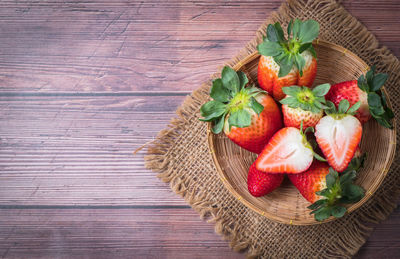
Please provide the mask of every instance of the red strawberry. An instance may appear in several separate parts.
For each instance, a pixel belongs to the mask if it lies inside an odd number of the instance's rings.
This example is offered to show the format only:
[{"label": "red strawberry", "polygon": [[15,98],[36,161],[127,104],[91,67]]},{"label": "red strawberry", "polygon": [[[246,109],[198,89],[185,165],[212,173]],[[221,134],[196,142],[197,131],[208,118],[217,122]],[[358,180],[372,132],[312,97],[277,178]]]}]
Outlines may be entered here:
[{"label": "red strawberry", "polygon": [[302,121],[304,128],[310,127],[314,127],[323,116],[323,109],[325,102],[324,95],[329,91],[330,85],[328,84],[323,84],[311,89],[304,87],[297,86],[285,87],[282,88],[286,95],[286,98],[280,101],[283,105],[282,104],[282,109],[284,120],[284,125],[287,127],[294,127],[299,128]]},{"label": "red strawberry", "polygon": [[353,105],[360,100],[361,104],[360,108],[355,115],[360,121],[360,122],[364,123],[369,120],[371,116],[369,110],[367,99],[367,93],[358,88],[357,80],[348,81],[339,83],[332,86],[330,92],[326,96],[327,100],[332,101],[337,107],[341,100],[345,99],[349,101],[350,105]]},{"label": "red strawberry", "polygon": [[311,42],[318,36],[319,30],[319,24],[313,20],[301,21],[297,19],[290,22],[287,29],[288,33],[288,39],[285,38],[280,24],[278,23],[268,25],[267,32],[267,36],[262,43],[258,45],[258,50],[261,55],[258,67],[258,80],[260,87],[270,93],[277,100],[282,100],[285,96],[282,90],[282,87],[294,85],[298,85],[311,87],[315,79],[317,67],[316,54]]},{"label": "red strawberry", "polygon": [[256,168],[261,171],[269,173],[286,173],[290,174],[301,173],[309,168],[313,160],[313,156],[318,157],[314,152],[311,145],[307,140],[305,133],[298,129],[293,127],[287,127],[278,131],[270,140],[256,160]]},{"label": "red strawberry", "polygon": [[354,105],[356,102],[360,102],[361,105],[355,116],[363,123],[367,122],[371,117],[371,115],[381,124],[386,127],[392,128],[390,121],[393,117],[393,113],[387,105],[383,94],[380,89],[388,78],[387,74],[375,74],[374,67],[372,67],[371,70],[366,73],[367,76],[361,75],[359,79],[339,83],[332,86],[326,97],[326,99],[333,102],[337,107],[344,98],[349,101],[350,105]]},{"label": "red strawberry", "polygon": [[237,72],[226,66],[222,72],[221,78],[214,80],[210,95],[214,100],[208,102],[202,106],[200,110],[203,117],[202,121],[214,121],[212,131],[217,134],[223,130],[228,138],[243,148],[255,153],[260,153],[272,135],[282,127],[282,123],[281,114],[278,106],[272,98],[263,91],[255,87],[244,87],[249,82],[246,76],[242,71]]},{"label": "red strawberry", "polygon": [[337,112],[334,104],[328,101],[327,104],[331,107],[325,111],[329,114],[322,118],[316,126],[315,129],[315,136],[318,144],[328,162],[336,171],[341,172],[345,170],[353,157],[355,152],[357,149],[361,139],[362,133],[362,127],[360,121],[353,116],[352,116],[360,106],[360,102],[358,102],[350,108],[349,102],[345,99],[340,102]]},{"label": "red strawberry", "polygon": [[354,180],[356,177],[357,171],[363,164],[363,157],[360,158],[355,158],[351,161],[352,167],[344,172],[340,175],[326,163],[315,161],[308,170],[302,173],[289,175],[287,176],[300,192],[305,199],[314,204],[307,207],[313,211],[309,214],[314,214],[316,220],[321,221],[333,216],[337,218],[342,217],[346,212],[346,208],[342,205],[357,202],[364,196],[364,191],[361,187],[354,184]]},{"label": "red strawberry", "polygon": [[305,199],[312,203],[316,202],[316,201],[322,197],[318,195],[314,192],[320,191],[326,187],[326,176],[329,172],[329,166],[326,162],[314,161],[308,170],[302,173],[296,174],[292,174],[288,175],[290,180],[296,187]]},{"label": "red strawberry", "polygon": [[249,169],[247,181],[248,185],[248,189],[251,194],[256,197],[260,197],[265,195],[271,192],[281,185],[282,182],[284,178],[284,174],[271,174],[260,171],[256,169],[255,163],[253,163]]}]

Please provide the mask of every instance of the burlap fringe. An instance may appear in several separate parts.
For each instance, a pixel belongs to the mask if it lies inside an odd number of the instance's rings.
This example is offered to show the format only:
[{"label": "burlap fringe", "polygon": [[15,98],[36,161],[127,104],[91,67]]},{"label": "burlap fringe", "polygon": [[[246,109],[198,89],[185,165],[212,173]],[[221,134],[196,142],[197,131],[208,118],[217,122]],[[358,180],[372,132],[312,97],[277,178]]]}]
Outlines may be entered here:
[{"label": "burlap fringe", "polygon": [[[246,230],[224,218],[221,209],[213,208],[209,202],[211,194],[192,191],[188,189],[185,179],[181,178],[177,172],[177,168],[171,167],[165,158],[170,151],[169,149],[183,130],[187,129],[187,122],[189,117],[196,113],[200,105],[199,100],[203,100],[208,93],[211,80],[204,84],[187,97],[182,105],[177,111],[177,118],[173,119],[167,129],[160,132],[154,142],[148,149],[148,154],[145,158],[147,168],[159,173],[158,177],[165,182],[169,182],[172,190],[183,197],[188,204],[204,218],[209,218],[208,221],[215,224],[215,231],[229,241],[233,250],[238,251],[247,250],[247,258],[255,258],[261,256],[267,256],[262,248],[257,248],[251,245],[245,234]],[[272,22],[279,21],[285,23],[301,11],[305,12],[305,7],[322,10],[320,19],[330,19],[332,27],[339,26],[351,29],[364,44],[366,51],[374,52],[378,58],[369,62],[374,63],[392,61],[389,65],[391,70],[400,70],[400,63],[390,52],[387,48],[378,48],[378,41],[367,29],[336,2],[329,0],[314,1],[300,0],[291,0],[282,5],[277,12],[272,13],[270,18],[259,28],[254,39],[235,57],[226,64],[232,66],[256,50],[256,47],[264,35],[267,25]],[[399,188],[394,188],[393,192],[382,195],[375,195],[374,199],[378,206],[368,206],[367,213],[360,215],[354,220],[355,224],[349,226],[337,241],[325,248],[326,255],[330,258],[337,258],[350,257],[355,254],[364,243],[373,229],[373,224],[377,224],[386,218],[397,205],[395,197],[399,196],[400,192]],[[395,75],[391,80],[400,81],[399,75]],[[218,77],[218,72],[211,77]],[[385,68],[378,65],[379,70]],[[336,19],[338,14],[340,18]]]}]

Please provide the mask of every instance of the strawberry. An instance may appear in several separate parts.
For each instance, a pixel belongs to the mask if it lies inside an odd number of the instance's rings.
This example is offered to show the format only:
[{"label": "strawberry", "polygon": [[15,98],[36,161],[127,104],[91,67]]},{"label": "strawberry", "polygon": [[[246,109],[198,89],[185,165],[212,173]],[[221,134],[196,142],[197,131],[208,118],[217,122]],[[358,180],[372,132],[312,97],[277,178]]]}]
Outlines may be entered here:
[{"label": "strawberry", "polygon": [[335,106],[332,102],[328,101],[327,104],[329,108],[325,110],[328,115],[322,118],[315,127],[315,135],[318,145],[329,163],[336,171],[341,172],[346,169],[359,145],[362,134],[362,127],[360,121],[352,115],[357,111],[361,104],[360,102],[355,103],[351,108],[347,99],[343,99],[338,106],[338,110],[336,110]]},{"label": "strawberry", "polygon": [[385,74],[375,74],[375,69],[373,66],[370,71],[367,72],[365,76],[361,75],[358,80],[354,80],[343,82],[333,85],[326,96],[327,100],[332,101],[337,107],[342,99],[347,99],[351,105],[353,105],[360,100],[361,105],[355,116],[363,123],[367,122],[371,117],[371,114],[382,126],[389,128],[393,128],[393,127],[390,121],[394,116],[392,111],[388,106],[384,95],[380,89],[386,81],[389,75]]},{"label": "strawberry", "polygon": [[361,158],[354,158],[351,163],[353,165],[359,165],[347,170],[339,176],[338,172],[334,170],[326,163],[315,161],[308,170],[302,173],[288,175],[289,179],[296,187],[305,199],[313,204],[308,207],[318,222],[333,216],[340,219],[345,213],[347,209],[341,205],[345,204],[358,202],[364,195],[364,190],[359,186],[353,184],[357,171],[363,163]]},{"label": "strawberry", "polygon": [[285,96],[282,90],[282,87],[294,85],[306,86],[311,87],[315,79],[317,67],[316,57],[316,53],[312,45],[312,41],[319,35],[319,24],[313,20],[308,20],[303,22],[298,19],[290,21],[287,28],[288,39],[285,38],[280,23],[270,24],[267,28],[267,36],[262,43],[257,46],[258,50],[261,55],[258,67],[258,80],[260,87],[267,91],[277,100],[282,100]]},{"label": "strawberry", "polygon": [[248,185],[248,189],[251,194],[256,197],[260,197],[265,195],[271,192],[281,185],[282,182],[284,178],[284,174],[271,174],[260,171],[256,169],[255,163],[253,163],[249,169],[247,181]]},{"label": "strawberry", "polygon": [[296,174],[292,174],[288,175],[290,180],[296,187],[304,198],[308,201],[312,203],[316,202],[321,197],[314,192],[322,191],[322,189],[326,188],[326,179],[325,181],[326,176],[329,172],[329,166],[326,162],[314,161],[308,170],[302,173]]},{"label": "strawberry", "polygon": [[330,84],[323,84],[318,86],[313,89],[309,89],[308,87],[293,86],[289,87],[283,87],[282,89],[286,96],[283,100],[279,101],[283,104],[282,109],[284,120],[284,125],[287,127],[294,127],[299,128],[302,121],[305,128],[310,127],[315,127],[315,126],[323,116],[323,109],[321,109],[325,107],[325,100],[324,95],[328,92],[330,88]]},{"label": "strawberry", "polygon": [[306,132],[313,128],[307,128],[305,132],[296,128],[292,127],[287,127],[278,131],[270,140],[256,160],[256,169],[268,173],[284,173],[293,174],[300,173],[308,169],[313,161],[313,157],[324,160],[316,154],[306,137]]},{"label": "strawberry", "polygon": [[204,118],[199,120],[214,122],[212,129],[213,133],[218,134],[223,130],[227,137],[235,143],[243,148],[255,153],[260,153],[272,135],[282,127],[282,122],[281,113],[277,104],[266,92],[253,86],[245,87],[248,82],[246,75],[242,71],[236,72],[231,68],[226,66],[222,71],[221,78],[214,80],[210,95],[214,100],[208,102],[203,105],[200,110],[201,114]]}]

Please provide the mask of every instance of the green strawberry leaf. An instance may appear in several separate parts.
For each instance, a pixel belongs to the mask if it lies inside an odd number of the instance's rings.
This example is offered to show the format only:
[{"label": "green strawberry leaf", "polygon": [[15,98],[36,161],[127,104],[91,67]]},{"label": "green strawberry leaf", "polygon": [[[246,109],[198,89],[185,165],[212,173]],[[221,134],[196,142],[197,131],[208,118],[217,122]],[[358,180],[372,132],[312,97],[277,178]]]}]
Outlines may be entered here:
[{"label": "green strawberry leaf", "polygon": [[371,114],[375,119],[378,123],[387,128],[392,129],[393,129],[393,125],[390,122],[391,118],[388,117],[386,113],[382,116],[379,116],[381,117],[375,115],[371,113]]},{"label": "green strawberry leaf", "polygon": [[311,210],[315,210],[319,208],[323,205],[327,203],[328,200],[326,199],[322,199],[318,200],[311,205],[307,207],[307,208]]},{"label": "green strawberry leaf", "polygon": [[284,43],[285,42],[284,33],[282,28],[279,22],[276,22],[274,25],[274,26],[276,30],[276,34],[277,38],[280,43]]},{"label": "green strawberry leaf", "polygon": [[342,196],[345,198],[347,198],[346,203],[354,203],[359,201],[364,195],[364,190],[360,186],[352,184],[347,184],[343,186],[342,187]]},{"label": "green strawberry leaf", "polygon": [[333,217],[334,216],[335,218],[339,218],[343,217],[347,210],[346,208],[342,206],[337,205],[333,207],[332,206],[331,212]]},{"label": "green strawberry leaf", "polygon": [[322,196],[329,197],[330,191],[328,188],[326,188],[320,191],[315,192],[316,194]]},{"label": "green strawberry leaf", "polygon": [[222,82],[224,87],[228,89],[234,94],[235,94],[238,92],[239,92],[240,81],[238,76],[235,70],[234,70],[228,66],[225,66],[222,71],[221,76]]},{"label": "green strawberry leaf", "polygon": [[369,90],[376,92],[374,91],[378,91],[384,84],[388,78],[388,74],[376,74],[373,78],[371,84],[371,89]]},{"label": "green strawberry leaf", "polygon": [[254,97],[251,97],[250,105],[251,107],[254,111],[255,112],[256,112],[259,116],[262,111],[263,111],[264,107],[264,106],[259,103]]},{"label": "green strawberry leaf", "polygon": [[369,91],[369,85],[366,80],[364,76],[365,75],[361,75],[358,79],[357,83],[359,88],[363,91],[368,93]]},{"label": "green strawberry leaf", "polygon": [[318,154],[314,152],[313,154],[314,158],[315,158],[319,161],[324,162],[328,161],[327,160]]},{"label": "green strawberry leaf", "polygon": [[368,70],[365,76],[366,82],[368,85],[372,85],[372,81],[375,73],[375,65],[374,65],[370,68],[369,72]]},{"label": "green strawberry leaf", "polygon": [[354,115],[360,107],[361,105],[361,101],[359,101],[357,102],[347,110],[347,114]]},{"label": "green strawberry leaf", "polygon": [[214,125],[212,127],[212,132],[215,134],[219,134],[222,130],[224,126],[226,114],[225,112],[224,114],[215,121],[214,120]]},{"label": "green strawberry leaf", "polygon": [[317,96],[320,97],[324,96],[329,92],[331,85],[328,83],[324,83],[326,84],[322,84],[317,86],[313,89],[312,88],[312,92]]},{"label": "green strawberry leaf", "polygon": [[299,54],[295,55],[295,63],[299,71],[301,77],[302,75],[303,77],[303,69],[305,65],[306,62],[304,58]]},{"label": "green strawberry leaf", "polygon": [[267,28],[267,39],[271,42],[279,42],[279,39],[278,34],[274,25],[270,24],[269,24]]},{"label": "green strawberry leaf", "polygon": [[300,29],[299,40],[303,43],[311,42],[318,36],[320,27],[318,22],[317,22],[314,20],[309,20],[305,21],[301,24]]},{"label": "green strawberry leaf", "polygon": [[229,125],[230,127],[234,126],[237,127],[242,128],[250,126],[251,122],[251,116],[249,112],[245,110],[242,109],[231,113],[228,119]]},{"label": "green strawberry leaf", "polygon": [[283,49],[281,45],[279,43],[275,42],[264,42],[260,44],[257,47],[259,53],[264,56],[276,56],[282,53]]},{"label": "green strawberry leaf", "polygon": [[297,108],[297,104],[298,102],[296,98],[291,96],[289,96],[285,98],[280,101],[281,104],[283,104],[287,105],[291,108]]},{"label": "green strawberry leaf", "polygon": [[330,101],[326,101],[326,104],[327,108],[325,110],[326,113],[329,114],[335,113],[337,112],[336,107],[334,103]]},{"label": "green strawberry leaf", "polygon": [[226,109],[226,105],[220,102],[216,101],[212,100],[214,101],[210,101],[204,104],[200,109],[201,115],[205,118],[199,119],[202,121],[211,121],[219,117],[224,113]]},{"label": "green strawberry leaf", "polygon": [[303,53],[303,52],[311,47],[312,47],[312,43],[305,43],[301,45],[299,49],[299,53]]},{"label": "green strawberry leaf", "polygon": [[332,188],[333,186],[336,182],[336,178],[330,173],[326,175],[326,183],[328,188]]},{"label": "green strawberry leaf", "polygon": [[338,172],[331,167],[329,169],[329,174],[333,176],[335,180],[338,179],[339,175]]},{"label": "green strawberry leaf", "polygon": [[311,53],[314,58],[318,57],[317,56],[316,52],[313,46],[311,44],[311,48],[310,46],[308,50],[311,52]]},{"label": "green strawberry leaf", "polygon": [[215,80],[214,79],[213,84],[211,89],[210,96],[215,100],[224,103],[229,101],[230,97],[230,91],[226,88],[224,87],[221,79],[219,78]]},{"label": "green strawberry leaf", "polygon": [[338,113],[343,114],[345,114],[349,108],[350,105],[347,99],[342,99],[344,100],[341,100],[338,106]]},{"label": "green strawberry leaf", "polygon": [[340,177],[340,183],[341,185],[351,183],[356,177],[356,172],[354,169],[353,171],[345,172],[347,173],[342,173]]},{"label": "green strawberry leaf", "polygon": [[239,91],[245,87],[249,81],[245,73],[241,71],[238,71],[237,73],[238,75],[240,84],[239,85]]},{"label": "green strawberry leaf", "polygon": [[301,92],[301,87],[299,86],[291,86],[289,87],[283,87],[281,88],[283,92],[287,95],[291,96],[295,96],[299,93]]},{"label": "green strawberry leaf", "polygon": [[377,93],[373,92],[369,92],[367,98],[369,107],[372,114],[375,115],[375,116],[384,114],[385,111],[382,104],[381,99],[381,98]]},{"label": "green strawberry leaf", "polygon": [[318,221],[322,221],[329,218],[331,216],[332,212],[330,207],[324,207],[320,209],[315,213],[315,219]]},{"label": "green strawberry leaf", "polygon": [[354,157],[351,161],[348,166],[342,174],[343,175],[344,175],[348,172],[357,171],[364,166],[365,159],[366,157],[366,152],[359,157]]},{"label": "green strawberry leaf", "polygon": [[293,24],[293,37],[294,39],[298,38],[300,32],[301,22],[299,19],[295,19],[295,20]]},{"label": "green strawberry leaf", "polygon": [[288,37],[290,40],[290,36],[292,31],[293,24],[293,20],[290,20],[289,24],[288,22],[287,31]]},{"label": "green strawberry leaf", "polygon": [[280,68],[278,75],[278,77],[283,77],[287,75],[291,70],[293,66],[293,61],[288,60],[290,59],[285,59],[281,62],[276,62],[279,64]]}]

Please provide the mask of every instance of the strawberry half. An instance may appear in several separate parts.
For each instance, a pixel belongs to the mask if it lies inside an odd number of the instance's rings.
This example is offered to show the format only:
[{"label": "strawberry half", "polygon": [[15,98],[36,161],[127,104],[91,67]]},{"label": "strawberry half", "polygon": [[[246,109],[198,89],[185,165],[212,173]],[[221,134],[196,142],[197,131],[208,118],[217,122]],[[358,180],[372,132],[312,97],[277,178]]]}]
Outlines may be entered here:
[{"label": "strawberry half", "polygon": [[282,128],[282,122],[281,113],[277,104],[267,93],[253,86],[245,87],[249,81],[242,71],[236,72],[231,68],[227,66],[222,71],[221,78],[214,80],[210,95],[214,100],[208,102],[203,105],[200,110],[201,114],[204,118],[199,120],[214,122],[212,130],[215,134],[219,134],[223,130],[227,137],[243,148],[255,153],[260,153],[265,145],[275,132]]},{"label": "strawberry half", "polygon": [[388,106],[384,95],[381,90],[381,88],[387,80],[388,76],[387,74],[375,74],[375,67],[373,66],[370,71],[367,72],[365,76],[361,75],[358,80],[353,80],[339,83],[332,86],[329,92],[326,96],[327,100],[332,101],[337,107],[342,99],[347,99],[352,106],[357,102],[361,101],[361,105],[355,116],[363,123],[367,122],[371,117],[371,114],[382,126],[389,128],[393,128],[391,120],[394,116],[392,111]]},{"label": "strawberry half", "polygon": [[284,125],[287,127],[294,127],[299,128],[302,121],[304,128],[311,127],[315,127],[315,126],[323,116],[323,108],[325,108],[325,94],[327,94],[330,88],[330,84],[324,84],[317,86],[313,89],[309,89],[308,87],[293,86],[289,87],[283,87],[282,89],[286,96],[283,100],[279,101],[283,104],[282,109],[284,120]]},{"label": "strawberry half", "polygon": [[268,173],[284,173],[293,174],[300,173],[308,169],[313,161],[313,156],[320,160],[324,160],[315,153],[311,145],[306,138],[306,132],[313,128],[307,128],[305,132],[293,127],[287,127],[278,131],[270,140],[256,160],[256,169]]},{"label": "strawberry half", "polygon": [[322,118],[315,127],[315,135],[318,145],[329,163],[336,171],[341,172],[345,170],[353,157],[355,152],[357,149],[361,139],[362,133],[362,127],[360,121],[352,115],[357,111],[360,106],[360,102],[358,102],[351,107],[346,99],[345,99],[340,102],[337,111],[334,104],[328,101],[327,104],[329,108],[325,110],[328,115]]},{"label": "strawberry half", "polygon": [[253,163],[249,169],[247,181],[248,185],[248,189],[251,194],[256,197],[260,197],[265,195],[271,192],[280,186],[284,178],[284,174],[271,174],[260,171],[256,169],[255,163]]},{"label": "strawberry half", "polygon": [[258,67],[258,80],[260,87],[272,95],[276,100],[280,100],[285,97],[281,87],[294,85],[298,85],[311,87],[315,79],[317,67],[316,57],[316,53],[312,45],[312,41],[319,35],[319,23],[313,20],[308,20],[303,22],[297,19],[288,23],[287,31],[288,39],[285,38],[280,23],[270,24],[267,28],[267,36],[262,43],[257,46],[258,50],[261,55]]},{"label": "strawberry half", "polygon": [[364,190],[353,183],[356,176],[357,171],[363,164],[363,157],[353,159],[351,163],[354,167],[349,168],[339,176],[338,172],[337,172],[326,163],[315,161],[307,171],[299,174],[288,175],[289,178],[305,199],[312,203],[308,208],[313,211],[309,214],[314,214],[315,220],[320,221],[324,220],[332,216],[338,218],[342,217],[346,212],[346,208],[341,205],[345,204],[359,202],[364,195]]}]

